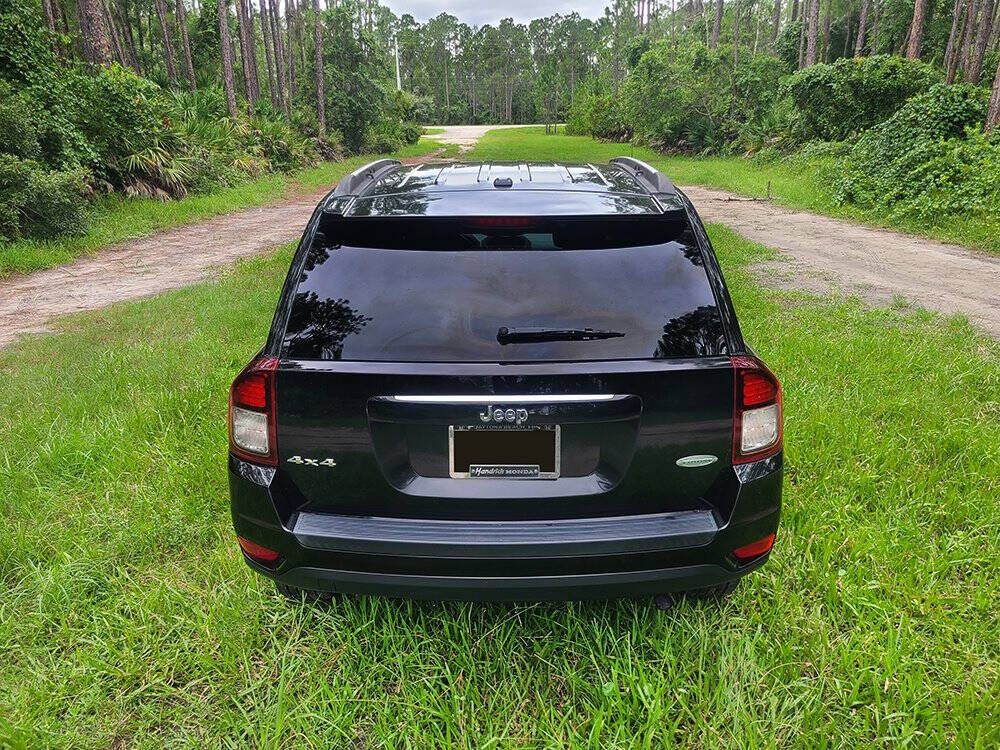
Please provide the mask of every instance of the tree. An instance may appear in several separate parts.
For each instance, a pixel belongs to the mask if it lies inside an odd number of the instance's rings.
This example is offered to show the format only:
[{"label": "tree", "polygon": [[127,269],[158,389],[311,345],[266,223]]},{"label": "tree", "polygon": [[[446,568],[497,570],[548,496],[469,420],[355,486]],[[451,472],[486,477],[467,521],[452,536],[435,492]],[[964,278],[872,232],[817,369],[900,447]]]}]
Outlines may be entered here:
[{"label": "tree", "polygon": [[220,48],[222,61],[222,70],[223,84],[229,115],[234,118],[238,115],[235,93],[235,87],[233,63],[228,22],[228,0],[217,0],[218,7]]},{"label": "tree", "polygon": [[[950,72],[953,80],[954,74],[952,66],[952,62],[956,53],[956,45],[958,41],[957,35],[962,27],[961,23],[965,10],[967,4],[967,0],[955,0],[952,15],[952,21],[944,58],[943,64],[946,70]],[[952,80],[948,80],[949,84]]]},{"label": "tree", "polygon": [[185,74],[188,80],[189,85],[192,90],[196,89],[196,81],[194,71],[185,10],[183,0],[175,0],[175,17],[181,31],[181,38],[184,56]]},{"label": "tree", "polygon": [[[861,57],[864,49],[867,27],[867,21],[871,4],[871,0],[862,0],[858,25],[858,32],[855,44],[854,57]],[[956,1],[961,2],[961,0]]]},{"label": "tree", "polygon": [[321,137],[325,135],[326,129],[326,123],[323,61],[322,46],[322,22],[319,5],[319,0],[312,0],[312,5],[315,17],[315,54],[318,132]]},{"label": "tree", "polygon": [[279,92],[276,82],[274,64],[274,58],[272,50],[273,45],[271,34],[271,25],[265,0],[259,0],[259,9],[268,75],[269,91],[273,109],[278,112],[282,107]]},{"label": "tree", "polygon": [[1000,60],[998,64],[994,79],[991,98],[986,123],[986,129],[990,130],[1000,124]]},{"label": "tree", "polygon": [[809,10],[808,26],[804,67],[808,67],[817,63],[817,47],[819,26],[820,0],[811,0]]},{"label": "tree", "polygon": [[984,0],[975,47],[970,60],[969,67],[966,77],[966,81],[973,84],[978,84],[981,78],[983,61],[992,28],[994,9],[994,0]]},{"label": "tree", "polygon": [[100,0],[78,0],[78,12],[82,39],[83,57],[89,63],[100,65],[108,65],[111,61],[111,52],[109,39]]},{"label": "tree", "polygon": [[913,16],[906,47],[906,57],[909,59],[919,59],[922,44],[924,28],[927,11],[927,0],[915,0],[915,4]]},{"label": "tree", "polygon": [[275,71],[278,94],[284,114],[288,117],[290,113],[290,100],[288,94],[288,90],[284,57],[284,50],[280,26],[280,17],[277,10],[276,0],[270,0],[270,9],[269,20],[275,63]]},{"label": "tree", "polygon": [[776,41],[780,25],[781,7],[781,0],[775,0],[772,18],[772,25],[770,37],[770,42],[772,49]]},{"label": "tree", "polygon": [[723,15],[723,6],[724,0],[716,0],[715,15],[710,45],[710,48],[715,49],[718,47],[718,43]]},{"label": "tree", "polygon": [[176,85],[176,72],[174,62],[174,57],[173,48],[165,4],[165,0],[155,0],[155,8],[162,34],[163,52],[168,81],[171,86]]}]

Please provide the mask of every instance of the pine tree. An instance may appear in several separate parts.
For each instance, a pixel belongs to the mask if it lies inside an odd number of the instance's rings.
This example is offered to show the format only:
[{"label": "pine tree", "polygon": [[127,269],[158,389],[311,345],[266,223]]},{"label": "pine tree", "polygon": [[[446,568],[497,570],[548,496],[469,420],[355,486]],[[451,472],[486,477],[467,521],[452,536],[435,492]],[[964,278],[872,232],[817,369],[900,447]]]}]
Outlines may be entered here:
[{"label": "pine tree", "polygon": [[220,48],[222,60],[222,69],[223,83],[229,115],[234,118],[238,115],[235,93],[234,71],[228,23],[228,0],[217,0],[219,20],[219,26]]}]

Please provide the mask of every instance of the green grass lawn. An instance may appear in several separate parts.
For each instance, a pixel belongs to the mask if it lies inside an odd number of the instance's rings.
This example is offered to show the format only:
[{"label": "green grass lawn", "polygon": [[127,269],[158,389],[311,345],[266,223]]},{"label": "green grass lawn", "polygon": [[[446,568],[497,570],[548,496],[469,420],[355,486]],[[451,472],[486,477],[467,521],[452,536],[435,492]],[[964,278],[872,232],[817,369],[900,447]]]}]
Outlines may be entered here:
[{"label": "green grass lawn", "polygon": [[747,336],[784,381],[786,417],[785,511],[772,560],[722,606],[682,604],[664,615],[644,602],[491,605],[346,598],[329,608],[289,605],[244,565],[231,531],[225,470],[227,386],[262,342],[293,249],[243,263],[219,280],[59,322],[63,334],[24,341],[0,357],[0,747],[128,748],[277,747],[745,747],[996,747],[1000,741],[1000,451],[1000,344],[980,337],[964,322],[901,307],[871,310],[854,301],[764,290],[747,267],[771,254],[718,226],[710,227]]},{"label": "green grass lawn", "polygon": [[541,127],[489,131],[464,158],[490,160],[536,160],[556,159],[587,161],[606,161],[615,156],[633,156],[647,162],[668,174],[678,184],[695,184],[724,189],[752,197],[766,197],[770,182],[772,199],[778,204],[883,227],[901,230],[1000,254],[1000,229],[995,221],[988,221],[978,217],[946,218],[935,225],[894,217],[877,210],[866,210],[836,203],[818,169],[778,163],[764,164],[737,157],[706,157],[662,156],[648,149],[638,148],[628,143],[600,142],[584,136],[546,135]]},{"label": "green grass lawn", "polygon": [[[80,255],[126,239],[146,236],[160,230],[318,190],[333,185],[345,174],[378,157],[367,154],[340,162],[326,162],[290,175],[271,174],[257,180],[202,195],[192,195],[182,199],[163,202],[149,199],[131,199],[120,196],[108,196],[96,202],[91,210],[88,225],[82,233],[48,241],[26,239],[13,242],[0,242],[0,278],[15,273],[25,273],[66,263]],[[440,150],[442,146],[432,139],[421,139],[418,143],[404,148],[392,155],[398,158],[424,155]]]}]

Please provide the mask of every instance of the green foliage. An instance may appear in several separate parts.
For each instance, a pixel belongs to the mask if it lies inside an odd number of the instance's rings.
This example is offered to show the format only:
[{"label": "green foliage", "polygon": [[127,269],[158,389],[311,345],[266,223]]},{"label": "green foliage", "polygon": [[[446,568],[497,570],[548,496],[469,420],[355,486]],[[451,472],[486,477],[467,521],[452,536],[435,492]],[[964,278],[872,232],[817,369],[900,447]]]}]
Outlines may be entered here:
[{"label": "green foliage", "polygon": [[67,171],[49,171],[36,161],[22,159],[9,154],[0,154],[0,239],[13,240],[23,235],[50,237],[63,233],[71,233],[80,230],[86,204],[84,179],[86,172],[82,169]]},{"label": "green foliage", "polygon": [[787,81],[787,91],[795,106],[790,129],[798,140],[842,140],[888,119],[911,97],[924,91],[942,79],[942,73],[924,62],[892,56],[881,55],[867,58],[843,58],[832,64],[817,64],[797,72]]},{"label": "green foliage", "polygon": [[596,138],[614,141],[628,141],[632,136],[632,131],[626,120],[622,96],[615,96],[609,91],[601,91],[599,82],[592,80],[576,92],[574,102],[568,112],[567,133],[579,135],[591,135]]},{"label": "green foliage", "polygon": [[388,96],[381,83],[388,75],[388,62],[380,46],[365,31],[358,35],[355,31],[352,10],[342,5],[327,14],[327,40],[324,45],[324,59],[326,106],[328,124],[341,133],[346,148],[352,153],[358,153],[371,144],[373,128],[376,132]]},{"label": "green foliage", "polygon": [[745,54],[735,68],[732,63],[732,50],[723,49],[711,50],[700,43],[677,50],[663,40],[645,53],[624,85],[626,119],[634,131],[636,141],[658,149],[705,150],[723,151],[747,124],[759,121],[771,112],[776,102],[779,80],[788,72],[785,64],[770,56]]},{"label": "green foliage", "polygon": [[863,206],[877,205],[890,209],[894,215],[932,222],[944,215],[975,214],[988,216],[1000,221],[1000,143],[983,135],[979,127],[985,116],[989,94],[988,90],[968,85],[939,85],[908,102],[891,118],[862,135],[845,160],[837,193],[839,200]]}]

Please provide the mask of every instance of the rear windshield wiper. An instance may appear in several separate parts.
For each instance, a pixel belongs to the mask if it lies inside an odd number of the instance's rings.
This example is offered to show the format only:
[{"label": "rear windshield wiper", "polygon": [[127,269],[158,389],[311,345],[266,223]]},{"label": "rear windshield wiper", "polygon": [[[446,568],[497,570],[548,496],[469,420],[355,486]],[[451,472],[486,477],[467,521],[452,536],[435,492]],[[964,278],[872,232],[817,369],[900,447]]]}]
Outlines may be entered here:
[{"label": "rear windshield wiper", "polygon": [[580,341],[597,340],[623,337],[625,333],[609,330],[596,330],[592,328],[573,328],[565,329],[538,327],[526,327],[518,328],[500,327],[497,334],[497,340],[502,345],[513,343],[527,343],[553,341]]}]

